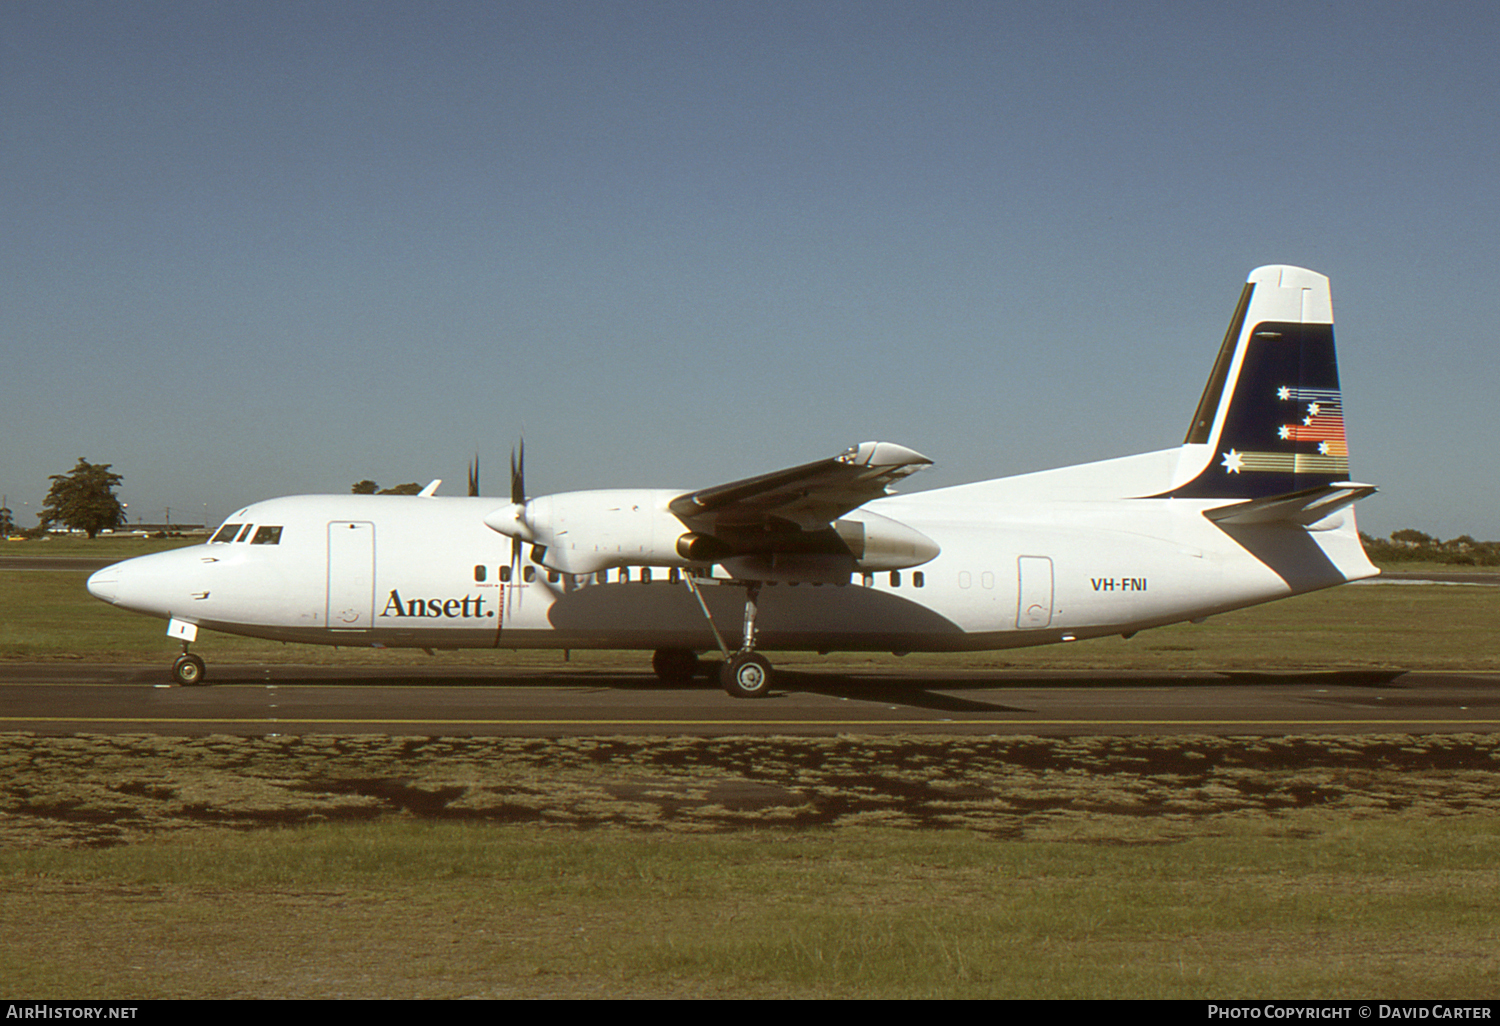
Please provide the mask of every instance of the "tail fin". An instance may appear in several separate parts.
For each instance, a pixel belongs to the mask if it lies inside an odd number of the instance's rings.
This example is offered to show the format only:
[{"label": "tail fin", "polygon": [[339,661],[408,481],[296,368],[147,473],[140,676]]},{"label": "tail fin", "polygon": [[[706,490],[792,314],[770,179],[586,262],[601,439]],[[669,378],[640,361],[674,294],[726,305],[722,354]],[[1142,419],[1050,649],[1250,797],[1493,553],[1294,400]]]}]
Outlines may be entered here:
[{"label": "tail fin", "polygon": [[1176,485],[1164,497],[1260,499],[1323,487],[1349,480],[1348,453],[1334,344],[1331,296],[1328,277],[1301,268],[1273,265],[1252,270],[1183,445]]}]

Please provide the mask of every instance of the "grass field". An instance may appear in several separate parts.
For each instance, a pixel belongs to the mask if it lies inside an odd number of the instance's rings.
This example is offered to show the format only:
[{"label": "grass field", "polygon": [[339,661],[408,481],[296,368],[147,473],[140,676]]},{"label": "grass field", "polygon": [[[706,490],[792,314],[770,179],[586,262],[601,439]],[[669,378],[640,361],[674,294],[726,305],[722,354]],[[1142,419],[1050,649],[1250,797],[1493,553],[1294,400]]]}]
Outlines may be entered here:
[{"label": "grass field", "polygon": [[255,738],[11,738],[1,759],[0,988],[24,997],[1233,997],[1494,998],[1500,976],[1497,775],[1493,737],[1280,739],[449,739],[306,737]]},{"label": "grass field", "polygon": [[1170,844],[1095,845],[1054,841],[1000,843],[964,832],[918,833],[865,829],[804,833],[772,830],[706,837],[400,823],[251,833],[202,832],[188,840],[118,849],[0,856],[0,904],[8,924],[0,953],[0,982],[15,996],[420,998],[513,997],[1495,998],[1497,973],[1494,821],[1468,818],[1435,833],[1419,817],[1347,822],[1302,813],[1272,823],[1232,825]]},{"label": "grass field", "polygon": [[[13,997],[1301,997],[1494,999],[1500,992],[1500,763],[1495,736],[1289,738],[693,739],[171,738],[7,735],[0,748],[0,988]],[[1168,668],[1500,668],[1498,588],[1383,585],[1345,588],[1122,639],[964,657],[910,656],[898,665]],[[174,650],[161,625],[91,600],[75,572],[0,572],[0,659],[168,662]],[[207,636],[194,648],[213,661],[430,662],[424,654],[321,649]],[[438,662],[561,662],[559,653],[438,653]],[[892,665],[894,657],[785,655],[782,665]],[[574,662],[646,667],[642,653],[573,653]]]}]

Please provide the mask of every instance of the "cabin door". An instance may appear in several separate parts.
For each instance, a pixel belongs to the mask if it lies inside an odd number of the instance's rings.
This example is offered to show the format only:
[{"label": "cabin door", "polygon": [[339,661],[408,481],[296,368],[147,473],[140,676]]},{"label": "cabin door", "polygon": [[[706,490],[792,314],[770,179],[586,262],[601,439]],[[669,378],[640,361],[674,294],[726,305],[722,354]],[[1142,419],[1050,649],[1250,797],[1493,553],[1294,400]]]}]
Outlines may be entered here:
[{"label": "cabin door", "polygon": [[374,524],[370,522],[330,522],[327,527],[328,557],[326,626],[334,630],[367,630],[374,624],[375,548]]},{"label": "cabin door", "polygon": [[1053,605],[1053,562],[1049,557],[1019,556],[1018,561],[1018,607],[1016,625],[1019,630],[1047,628],[1051,624]]}]

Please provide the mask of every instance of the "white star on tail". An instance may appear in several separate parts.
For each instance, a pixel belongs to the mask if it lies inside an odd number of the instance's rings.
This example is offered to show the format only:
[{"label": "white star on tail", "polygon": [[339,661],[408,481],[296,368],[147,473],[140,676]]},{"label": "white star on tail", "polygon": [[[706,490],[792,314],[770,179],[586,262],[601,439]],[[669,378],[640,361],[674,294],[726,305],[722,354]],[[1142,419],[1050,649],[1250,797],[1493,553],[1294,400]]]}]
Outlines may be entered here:
[{"label": "white star on tail", "polygon": [[1236,450],[1232,449],[1228,452],[1223,454],[1223,462],[1222,464],[1228,473],[1235,474],[1239,474],[1244,466],[1242,456]]}]

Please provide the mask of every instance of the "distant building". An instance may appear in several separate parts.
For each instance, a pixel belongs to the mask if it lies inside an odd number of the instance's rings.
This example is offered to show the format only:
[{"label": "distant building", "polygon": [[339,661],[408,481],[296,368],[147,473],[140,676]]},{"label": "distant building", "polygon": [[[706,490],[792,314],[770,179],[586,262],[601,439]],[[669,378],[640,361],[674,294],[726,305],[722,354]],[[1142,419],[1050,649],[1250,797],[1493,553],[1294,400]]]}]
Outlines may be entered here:
[{"label": "distant building", "polygon": [[155,535],[159,534],[176,535],[202,535],[208,532],[203,524],[177,523],[165,524],[133,523],[117,527],[112,531],[106,530],[100,534],[131,535]]}]

